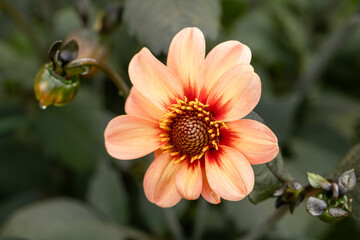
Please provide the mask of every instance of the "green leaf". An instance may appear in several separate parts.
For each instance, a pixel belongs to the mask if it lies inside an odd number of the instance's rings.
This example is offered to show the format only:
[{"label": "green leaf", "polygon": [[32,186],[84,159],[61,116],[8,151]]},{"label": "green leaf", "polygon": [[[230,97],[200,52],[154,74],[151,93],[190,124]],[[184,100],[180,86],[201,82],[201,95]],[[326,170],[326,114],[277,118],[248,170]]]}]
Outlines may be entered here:
[{"label": "green leaf", "polygon": [[244,117],[244,119],[248,119],[255,120],[257,121],[265,124],[265,123],[264,119],[260,116],[254,111],[251,111],[249,114]]},{"label": "green leaf", "polygon": [[231,24],[245,12],[246,12],[247,8],[247,4],[243,1],[233,0],[223,0],[222,2],[221,0],[222,6],[222,16],[221,18],[222,24],[225,28],[230,27]]},{"label": "green leaf", "polygon": [[124,187],[120,177],[118,173],[109,165],[108,161],[100,161],[94,176],[91,180],[90,183],[87,195],[89,202],[95,206],[100,210],[111,220],[118,223],[123,224],[127,222],[128,218],[128,203],[127,194]]},{"label": "green leaf", "polygon": [[76,98],[71,103],[64,107],[50,107],[45,110],[41,110],[39,115],[35,122],[35,129],[40,143],[43,147],[48,155],[53,158],[62,162],[73,170],[86,172],[91,168],[96,161],[102,157],[106,156],[103,137],[103,132],[107,123],[104,118],[108,116],[108,113],[101,109],[100,100],[96,95],[90,92],[85,88],[82,88]]},{"label": "green leaf", "polygon": [[1,201],[0,206],[0,226],[2,226],[13,212],[19,208],[30,203],[35,201],[36,200],[41,198],[42,196],[40,192],[36,190],[31,190],[33,191],[24,191],[6,198],[6,200]]},{"label": "green leaf", "polygon": [[[234,26],[227,35],[222,38],[227,39],[236,39],[249,46],[254,57],[254,58],[259,57],[263,63],[274,63],[278,61],[283,53],[283,49],[280,49],[279,44],[275,41],[276,35],[275,37],[276,26],[272,18],[271,14],[266,7],[260,6],[252,11],[248,11],[245,15],[238,19],[234,22]],[[266,6],[266,1],[262,5]]]},{"label": "green leaf", "polygon": [[27,89],[32,89],[35,76],[37,72],[40,67],[40,64],[38,60],[35,56],[27,56],[19,52],[15,49],[9,44],[3,41],[0,41],[0,47],[1,51],[0,58],[0,69],[2,77],[7,80],[10,80],[10,83],[15,83]]},{"label": "green leaf", "polygon": [[[334,171],[330,176],[331,179],[338,179],[342,174],[344,172],[348,170],[353,169],[355,170],[355,174],[357,178],[360,177],[360,143],[350,149],[350,150],[340,162],[339,164]],[[347,193],[348,196],[353,199],[352,208],[352,214],[359,222],[360,220],[360,185],[358,181],[354,189],[349,193]]]},{"label": "green leaf", "polygon": [[[0,136],[0,176],[0,188],[1,196],[10,196],[26,190],[36,188],[41,189],[51,185],[50,175],[41,152],[35,147],[30,144],[15,137],[5,135],[4,137]],[[29,138],[28,141],[32,141]]]},{"label": "green leaf", "polygon": [[174,0],[148,0],[146,1],[140,0],[125,1],[124,18],[132,34],[135,34],[142,44],[147,44],[154,53],[167,52],[171,40],[177,32],[186,27],[195,26],[199,28],[203,31],[204,35],[212,39],[216,38],[219,30],[221,9],[220,8],[220,4],[218,0],[184,0],[180,1]]},{"label": "green leaf", "polygon": [[279,25],[278,29],[283,32],[282,39],[294,49],[299,54],[306,54],[308,41],[308,35],[306,25],[302,23],[301,17],[296,16],[286,4],[272,4],[271,8],[274,19],[275,18]]},{"label": "green leaf", "polygon": [[349,139],[347,139],[336,130],[323,121],[311,121],[298,128],[298,134],[291,139],[292,157],[295,160],[290,163],[295,168],[295,172],[299,173],[297,178],[306,181],[306,179],[302,179],[301,176],[305,176],[304,172],[315,172],[325,177],[336,167],[337,163],[350,146]]},{"label": "green leaf", "polygon": [[88,207],[80,202],[68,199],[63,199],[59,198],[40,202],[21,208],[15,212],[5,225],[0,234],[0,237],[7,237],[14,236],[37,240],[78,240],[82,239],[91,240],[96,240],[103,239],[110,240],[133,239],[149,239],[145,234],[135,230],[126,228],[107,222],[100,221]]},{"label": "green leaf", "polygon": [[158,236],[165,236],[169,225],[168,224],[165,217],[164,213],[164,209],[159,207],[152,203],[148,201],[149,200],[145,197],[144,190],[140,188],[139,187],[138,196],[140,196],[138,199],[137,205],[139,209],[140,218],[144,223],[150,230],[150,231]]},{"label": "green leaf", "polygon": [[273,160],[267,164],[255,165],[253,167],[255,175],[255,185],[253,191],[249,194],[249,199],[254,205],[268,198],[273,196],[273,194],[276,190],[282,186],[282,181],[277,178],[273,173],[273,172],[279,177],[285,181],[293,180],[289,174],[285,169],[281,153],[279,153],[277,157]]},{"label": "green leaf", "polygon": [[55,12],[54,16],[53,14],[53,21],[54,23],[53,30],[55,34],[55,39],[65,39],[69,33],[70,33],[76,29],[78,29],[82,26],[77,15],[76,11],[74,7],[67,7]]},{"label": "green leaf", "polygon": [[28,119],[26,118],[24,118],[24,116],[20,114],[13,115],[1,117],[0,122],[0,134],[4,134],[4,133],[19,129],[19,128],[24,127],[28,124]]},{"label": "green leaf", "polygon": [[298,96],[288,96],[286,97],[275,98],[273,97],[263,98],[259,104],[256,109],[259,114],[265,119],[267,124],[277,136],[279,140],[280,144],[285,143],[291,132],[297,107],[300,100]]}]

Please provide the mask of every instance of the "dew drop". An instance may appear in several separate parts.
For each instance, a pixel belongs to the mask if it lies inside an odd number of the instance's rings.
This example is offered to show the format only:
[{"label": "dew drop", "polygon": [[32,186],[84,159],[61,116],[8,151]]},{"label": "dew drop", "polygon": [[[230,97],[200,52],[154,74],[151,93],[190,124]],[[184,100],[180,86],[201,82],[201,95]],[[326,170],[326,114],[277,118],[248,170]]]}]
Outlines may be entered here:
[{"label": "dew drop", "polygon": [[47,107],[47,106],[43,104],[40,102],[39,101],[39,105],[41,109],[45,110]]}]

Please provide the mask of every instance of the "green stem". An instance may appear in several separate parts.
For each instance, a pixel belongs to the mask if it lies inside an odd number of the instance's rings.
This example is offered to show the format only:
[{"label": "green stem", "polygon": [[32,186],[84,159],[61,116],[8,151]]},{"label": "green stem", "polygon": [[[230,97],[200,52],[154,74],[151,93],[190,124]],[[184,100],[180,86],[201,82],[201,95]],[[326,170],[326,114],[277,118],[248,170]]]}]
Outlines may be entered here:
[{"label": "green stem", "polygon": [[263,222],[258,223],[260,224],[255,225],[253,229],[247,234],[243,237],[239,239],[241,240],[254,240],[259,239],[267,232],[287,213],[289,208],[288,205],[284,205],[278,209],[267,219]]},{"label": "green stem", "polygon": [[177,240],[185,240],[184,234],[182,230],[181,226],[173,210],[174,209],[166,208],[164,210],[165,216],[167,220],[171,230],[174,238]]},{"label": "green stem", "polygon": [[4,0],[0,0],[0,7],[4,9],[4,10],[13,20],[26,35],[32,43],[36,49],[40,51],[35,51],[38,52],[43,52],[39,50],[40,48],[41,50],[41,45],[37,38],[32,29],[32,25],[22,16],[20,12],[19,12],[12,6]]},{"label": "green stem", "polygon": [[123,79],[113,70],[109,67],[103,63],[95,59],[87,58],[80,58],[82,59],[77,59],[71,62],[65,66],[65,70],[68,69],[79,66],[90,67],[95,67],[99,69],[105,73],[114,83],[120,91],[121,95],[125,98],[127,98],[130,92],[129,88]]},{"label": "green stem", "polygon": [[203,199],[199,199],[198,202],[197,207],[197,211],[194,226],[193,230],[193,234],[192,239],[194,240],[198,240],[202,239],[202,235],[204,230],[204,225],[206,213],[206,210],[208,206],[207,202]]},{"label": "green stem", "polygon": [[338,27],[332,36],[330,36],[328,41],[324,43],[323,47],[315,57],[313,61],[310,62],[305,70],[305,72],[301,75],[297,85],[295,86],[293,94],[295,95],[302,96],[313,84],[320,76],[329,62],[338,50],[343,46],[343,42],[347,41],[349,36],[356,28],[360,22],[360,3],[356,10],[342,26]]}]

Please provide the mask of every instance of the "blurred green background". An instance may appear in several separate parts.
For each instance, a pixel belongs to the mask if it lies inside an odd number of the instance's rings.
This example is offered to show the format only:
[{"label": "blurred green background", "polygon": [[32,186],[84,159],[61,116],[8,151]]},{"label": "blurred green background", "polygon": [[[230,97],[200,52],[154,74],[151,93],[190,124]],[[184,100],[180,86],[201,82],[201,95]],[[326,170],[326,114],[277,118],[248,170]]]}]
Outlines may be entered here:
[{"label": "blurred green background", "polygon": [[[83,79],[76,99],[64,107],[50,107],[45,110],[40,109],[33,93],[33,84],[36,73],[47,60],[47,48],[56,40],[65,40],[69,35],[82,30],[83,26],[74,1],[26,0],[0,0],[0,230],[0,239],[58,240],[127,239],[172,239],[172,217],[177,217],[186,236],[190,239],[237,239],[245,235],[254,226],[268,217],[274,210],[274,198],[252,206],[248,199],[238,202],[223,201],[220,205],[209,205],[201,199],[194,201],[182,200],[174,209],[164,210],[148,202],[142,190],[142,178],[153,156],[131,161],[119,161],[109,157],[104,148],[103,132],[110,118],[124,113],[124,100],[112,82],[102,72]],[[100,12],[111,9],[112,3],[117,3],[121,9],[120,22],[112,32],[101,36],[91,30],[88,39],[100,45],[87,45],[93,53],[100,46],[109,49],[107,62],[130,85],[127,72],[128,62],[145,45],[164,63],[170,41],[177,32],[186,26],[198,26],[206,37],[208,51],[223,40],[238,40],[250,47],[253,55],[252,64],[262,80],[262,98],[255,110],[278,137],[286,168],[303,185],[307,185],[306,172],[310,171],[326,176],[330,175],[346,152],[360,140],[360,0],[300,0],[296,1],[276,0],[271,1],[253,0],[149,0],[107,1],[92,0],[88,7],[88,28],[92,28]],[[303,201],[293,215],[287,214],[263,239],[360,239],[360,224],[351,218],[330,225],[308,215]]]}]

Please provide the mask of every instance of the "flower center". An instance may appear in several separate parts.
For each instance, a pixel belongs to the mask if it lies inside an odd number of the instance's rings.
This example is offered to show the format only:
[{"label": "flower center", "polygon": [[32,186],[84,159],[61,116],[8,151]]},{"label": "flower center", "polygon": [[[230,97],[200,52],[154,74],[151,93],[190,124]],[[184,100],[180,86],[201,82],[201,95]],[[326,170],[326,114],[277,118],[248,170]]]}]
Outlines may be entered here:
[{"label": "flower center", "polygon": [[187,159],[192,162],[202,158],[207,151],[211,148],[218,150],[218,144],[220,132],[219,130],[222,126],[226,127],[225,123],[221,121],[216,121],[208,110],[208,106],[195,99],[195,101],[188,101],[185,96],[184,100],[177,99],[177,103],[170,106],[166,115],[160,121],[160,127],[166,131],[160,134],[161,141],[166,143],[160,148],[165,152],[170,152],[172,157],[174,157],[176,163]]}]

